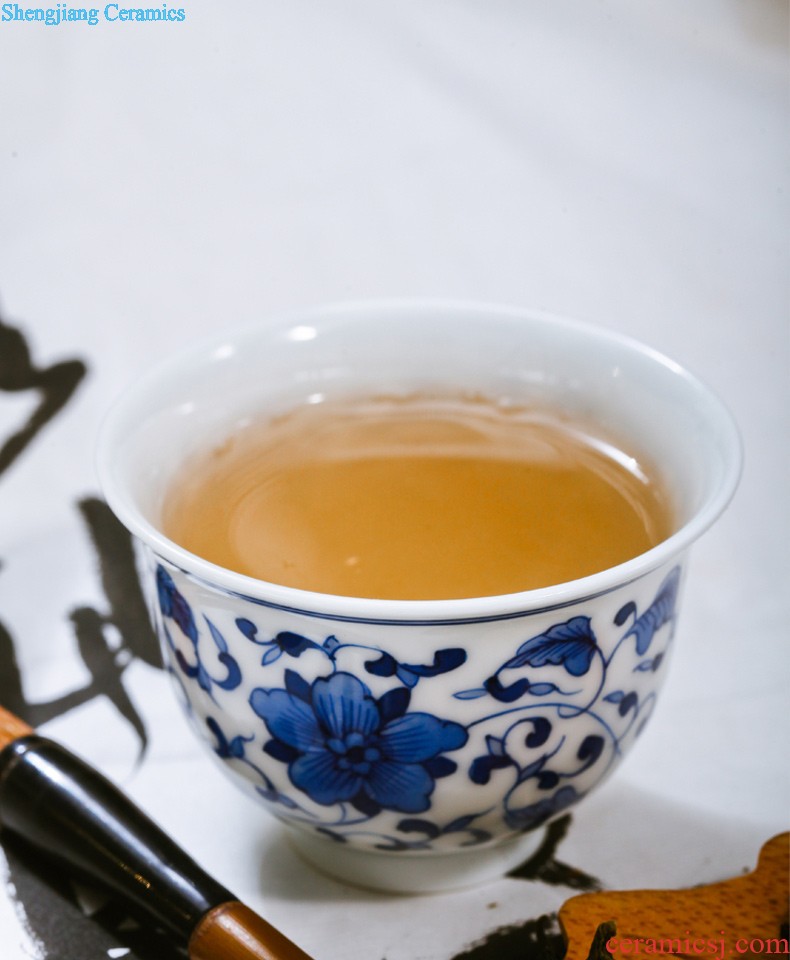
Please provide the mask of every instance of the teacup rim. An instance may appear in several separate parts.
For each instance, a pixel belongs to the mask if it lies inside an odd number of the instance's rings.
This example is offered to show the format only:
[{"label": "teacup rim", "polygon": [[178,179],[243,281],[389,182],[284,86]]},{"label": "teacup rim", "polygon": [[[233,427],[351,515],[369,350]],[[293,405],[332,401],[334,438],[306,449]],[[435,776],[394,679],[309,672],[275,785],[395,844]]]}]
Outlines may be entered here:
[{"label": "teacup rim", "polygon": [[[686,367],[638,339],[603,326],[541,310],[483,301],[418,297],[347,300],[281,312],[266,318],[201,340],[158,363],[141,378],[121,392],[109,408],[101,424],[96,449],[96,466],[100,486],[111,509],[132,534],[172,566],[220,591],[275,608],[342,621],[381,623],[435,623],[484,622],[560,608],[601,596],[637,580],[677,558],[713,524],[731,501],[739,482],[743,465],[743,446],[737,425],[727,406],[716,393]],[[273,327],[306,326],[312,321],[374,310],[412,311],[421,310],[483,312],[548,322],[581,331],[640,354],[670,370],[707,401],[708,407],[715,415],[727,453],[724,470],[696,513],[667,539],[632,559],[584,577],[550,586],[504,594],[452,599],[386,599],[328,594],[277,584],[225,569],[181,547],[158,530],[120,490],[112,468],[113,437],[125,407],[151,383],[222,346],[257,336]]]}]

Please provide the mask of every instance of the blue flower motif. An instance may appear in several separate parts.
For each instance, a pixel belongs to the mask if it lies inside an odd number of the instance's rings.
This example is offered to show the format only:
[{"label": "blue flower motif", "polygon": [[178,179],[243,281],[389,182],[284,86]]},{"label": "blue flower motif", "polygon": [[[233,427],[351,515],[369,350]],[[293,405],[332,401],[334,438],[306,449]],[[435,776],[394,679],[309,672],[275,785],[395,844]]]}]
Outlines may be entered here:
[{"label": "blue flower motif", "polygon": [[160,564],[156,571],[156,577],[159,605],[164,619],[172,619],[192,644],[195,656],[195,664],[190,664],[180,649],[175,645],[166,624],[163,624],[163,633],[177,663],[183,674],[191,679],[196,679],[200,687],[214,699],[211,687],[215,684],[225,690],[233,690],[240,685],[242,677],[241,670],[221,632],[204,613],[203,617],[217,651],[217,660],[226,668],[226,676],[221,679],[210,675],[203,662],[200,651],[200,635],[190,605],[177,588],[171,576]]},{"label": "blue flower motif", "polygon": [[411,693],[406,688],[393,689],[376,700],[364,683],[343,671],[309,684],[293,671],[285,671],[286,689],[255,689],[249,698],[253,710],[263,719],[272,738],[263,748],[269,755],[288,763],[291,782],[318,803],[326,806],[347,801],[369,817],[385,809],[415,814],[429,809],[435,778],[453,773],[457,765],[442,753],[463,747],[469,735],[461,725],[424,713],[407,713]]},{"label": "blue flower motif", "polygon": [[515,656],[501,667],[499,672],[528,665],[537,668],[548,665],[563,665],[566,671],[574,677],[580,677],[588,672],[594,652],[597,648],[597,641],[591,626],[590,618],[585,616],[576,616],[563,623],[556,624],[543,633],[530,639],[520,646]]},{"label": "blue flower motif", "polygon": [[[662,583],[651,605],[642,615],[637,617],[630,629],[623,638],[634,636],[638,655],[643,656],[649,647],[656,632],[665,625],[675,620],[681,573],[680,567],[674,567]],[[623,625],[630,616],[636,616],[637,610],[635,603],[631,602],[622,607],[615,618],[616,625]]]},{"label": "blue flower motif", "polygon": [[318,644],[301,635],[288,631],[279,632],[272,640],[258,640],[258,628],[256,624],[247,618],[239,617],[235,621],[237,627],[246,638],[264,649],[261,661],[262,666],[266,666],[275,662],[284,654],[296,658],[309,649],[322,649]]},{"label": "blue flower motif", "polygon": [[173,619],[185,636],[189,638],[193,644],[197,644],[198,632],[190,606],[178,590],[172,578],[160,563],[156,570],[156,579],[158,599],[161,611],[164,617]]}]

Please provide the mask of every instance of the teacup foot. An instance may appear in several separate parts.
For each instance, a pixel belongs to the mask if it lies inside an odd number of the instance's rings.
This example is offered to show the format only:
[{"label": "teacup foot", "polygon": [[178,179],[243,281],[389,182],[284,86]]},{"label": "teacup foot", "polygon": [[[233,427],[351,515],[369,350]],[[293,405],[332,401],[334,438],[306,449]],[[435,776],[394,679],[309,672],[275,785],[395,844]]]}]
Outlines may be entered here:
[{"label": "teacup foot", "polygon": [[303,831],[287,829],[288,838],[300,856],[320,872],[352,885],[389,893],[416,894],[434,893],[474,886],[499,879],[526,860],[538,850],[544,833],[538,830],[520,836],[514,840],[491,847],[441,853],[415,852],[388,853],[371,850],[359,850],[336,841]]}]

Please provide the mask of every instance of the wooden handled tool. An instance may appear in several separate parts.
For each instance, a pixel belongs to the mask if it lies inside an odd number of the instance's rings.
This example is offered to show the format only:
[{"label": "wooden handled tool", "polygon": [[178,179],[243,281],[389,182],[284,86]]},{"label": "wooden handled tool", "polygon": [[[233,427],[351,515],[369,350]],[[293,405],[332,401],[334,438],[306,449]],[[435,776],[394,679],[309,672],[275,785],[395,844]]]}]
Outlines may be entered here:
[{"label": "wooden handled tool", "polygon": [[312,960],[309,956],[212,878],[107,779],[60,744],[36,734],[28,725],[0,706],[0,826],[19,834],[61,865],[83,878],[94,881],[128,904],[137,914],[144,913],[188,948],[189,960]]}]

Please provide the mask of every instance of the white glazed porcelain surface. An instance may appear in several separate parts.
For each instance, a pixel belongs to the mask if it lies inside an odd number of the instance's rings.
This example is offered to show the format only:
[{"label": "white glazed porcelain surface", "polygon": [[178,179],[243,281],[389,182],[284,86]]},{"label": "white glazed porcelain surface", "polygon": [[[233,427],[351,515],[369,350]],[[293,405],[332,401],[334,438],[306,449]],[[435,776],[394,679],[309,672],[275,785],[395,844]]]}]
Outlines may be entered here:
[{"label": "white glazed porcelain surface", "polygon": [[[685,550],[725,507],[736,485],[741,461],[737,433],[726,411],[692,376],[648,349],[590,327],[507,308],[436,302],[349,304],[290,316],[197,349],[153,372],[114,409],[104,429],[98,460],[106,496],[117,514],[147,547],[149,586],[163,650],[195,728],[233,778],[297,832],[303,853],[325,870],[383,889],[435,889],[472,882],[508,869],[533,842],[531,831],[587,794],[612,771],[645,726],[665,674],[675,626]],[[222,437],[241,417],[285,408],[311,396],[449,388],[560,408],[647,454],[673,496],[680,522],[673,537],[639,558],[582,580],[527,593],[456,601],[383,601],[327,596],[250,580],[192,556],[165,538],[157,528],[159,504],[171,476],[190,452]]]}]

